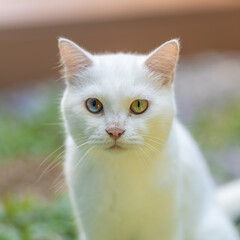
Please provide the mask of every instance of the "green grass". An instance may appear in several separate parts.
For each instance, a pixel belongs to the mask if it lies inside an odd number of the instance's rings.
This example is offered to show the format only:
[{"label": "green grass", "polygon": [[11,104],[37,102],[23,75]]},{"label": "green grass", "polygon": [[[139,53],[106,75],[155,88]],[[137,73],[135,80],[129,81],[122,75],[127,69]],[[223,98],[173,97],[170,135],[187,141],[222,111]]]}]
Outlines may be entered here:
[{"label": "green grass", "polygon": [[226,106],[220,111],[215,111],[201,112],[197,115],[193,124],[192,132],[195,137],[204,149],[216,151],[222,148],[230,147],[240,143],[240,103],[233,103]]},{"label": "green grass", "polygon": [[226,150],[231,151],[231,149],[237,148],[240,144],[240,104],[234,102],[225,106],[219,111],[213,111],[201,112],[195,117],[195,121],[193,121],[192,128],[190,129],[195,139],[202,149],[207,160],[212,173],[217,181],[217,182],[222,183],[231,180],[231,175],[226,170],[223,166],[225,160],[220,153]]},{"label": "green grass", "polygon": [[63,197],[59,198],[47,203],[43,203],[39,200],[28,196],[23,197],[5,196],[1,199],[0,210],[0,240],[72,240],[76,239],[76,233],[74,220],[71,208],[67,198]]},{"label": "green grass", "polygon": [[51,97],[49,96],[43,104],[43,105],[39,111],[31,113],[28,117],[24,117],[6,110],[5,110],[0,105],[0,160],[9,159],[18,159],[24,157],[32,157],[45,156],[49,154],[57,148],[63,143],[63,130],[61,126],[58,108],[58,104],[54,101],[55,97]]}]

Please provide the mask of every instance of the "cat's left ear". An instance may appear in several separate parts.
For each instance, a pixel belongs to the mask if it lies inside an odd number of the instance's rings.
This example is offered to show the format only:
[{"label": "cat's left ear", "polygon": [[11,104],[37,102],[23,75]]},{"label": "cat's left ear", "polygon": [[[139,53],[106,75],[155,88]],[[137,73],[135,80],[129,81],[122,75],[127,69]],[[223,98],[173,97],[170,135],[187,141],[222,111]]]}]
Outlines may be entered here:
[{"label": "cat's left ear", "polygon": [[163,80],[162,85],[169,86],[171,86],[172,81],[173,83],[174,75],[175,67],[176,67],[179,56],[179,48],[180,50],[179,42],[176,38],[172,40],[167,42],[162,45],[150,53],[145,61],[145,64],[150,71],[160,76],[161,76],[162,80]]}]

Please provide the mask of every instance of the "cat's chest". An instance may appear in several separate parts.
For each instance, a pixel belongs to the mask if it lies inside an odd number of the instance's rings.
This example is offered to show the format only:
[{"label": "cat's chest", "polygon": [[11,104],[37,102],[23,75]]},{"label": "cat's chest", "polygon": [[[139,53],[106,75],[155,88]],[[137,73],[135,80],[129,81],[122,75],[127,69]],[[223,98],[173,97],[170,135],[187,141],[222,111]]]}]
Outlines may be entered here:
[{"label": "cat's chest", "polygon": [[156,210],[156,207],[160,205],[168,205],[169,199],[174,191],[174,183],[176,180],[176,176],[169,170],[167,165],[159,164],[157,161],[147,164],[143,162],[136,161],[128,161],[125,159],[125,164],[120,163],[107,163],[103,161],[101,165],[101,158],[97,163],[89,159],[89,163],[77,171],[74,168],[74,173],[71,173],[71,185],[74,189],[75,194],[77,194],[78,204],[82,209],[89,209],[106,213],[115,214],[113,213],[125,212],[129,214],[129,212],[140,214],[145,214],[145,209],[149,212]]},{"label": "cat's chest", "polygon": [[169,229],[170,234],[177,221],[171,221],[176,218],[177,207],[176,196],[177,192],[176,189],[178,184],[176,174],[170,169],[174,169],[172,165],[166,161],[152,161],[147,164],[136,161],[130,161],[130,159],[123,159],[126,164],[106,164],[100,159],[96,162],[89,160],[83,167],[77,169],[68,166],[74,166],[72,161],[67,162],[68,167],[66,172],[72,198],[83,227],[89,234],[103,234],[102,239],[116,239],[116,235],[121,239],[130,239],[134,237],[137,239],[146,239],[151,235],[158,236]]}]

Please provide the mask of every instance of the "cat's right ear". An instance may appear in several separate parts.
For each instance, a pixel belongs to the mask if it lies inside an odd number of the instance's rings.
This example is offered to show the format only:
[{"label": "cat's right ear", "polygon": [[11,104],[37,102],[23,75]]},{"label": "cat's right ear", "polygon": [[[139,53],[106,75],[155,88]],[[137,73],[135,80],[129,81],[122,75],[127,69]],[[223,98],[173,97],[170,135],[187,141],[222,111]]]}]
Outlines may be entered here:
[{"label": "cat's right ear", "polygon": [[179,56],[179,43],[178,39],[174,39],[172,40],[167,42],[162,45],[149,54],[145,62],[145,66],[152,72],[156,74],[156,76],[160,76],[161,81],[161,85],[164,85],[170,87],[173,81],[174,75],[174,73]]},{"label": "cat's right ear", "polygon": [[77,75],[81,74],[81,73],[93,64],[92,57],[92,55],[83,49],[73,42],[67,39],[63,38],[59,38],[58,40],[58,44],[61,60],[62,66],[63,64],[63,69],[66,80],[70,83],[74,83]]}]

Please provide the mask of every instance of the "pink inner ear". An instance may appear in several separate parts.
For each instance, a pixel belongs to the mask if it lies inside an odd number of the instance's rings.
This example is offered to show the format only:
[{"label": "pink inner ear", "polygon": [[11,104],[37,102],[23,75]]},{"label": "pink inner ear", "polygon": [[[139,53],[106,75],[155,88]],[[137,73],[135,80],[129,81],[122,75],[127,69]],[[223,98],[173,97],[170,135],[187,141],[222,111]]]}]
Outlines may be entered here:
[{"label": "pink inner ear", "polygon": [[177,63],[179,52],[178,41],[174,40],[164,44],[151,53],[149,57],[146,61],[145,63],[148,68],[152,71],[159,73],[166,74],[168,75],[173,73],[176,65]]},{"label": "pink inner ear", "polygon": [[92,62],[89,58],[84,52],[84,50],[83,50],[73,43],[69,41],[62,40],[59,44],[60,53],[61,53],[62,62],[64,63],[67,73],[71,73],[70,74],[77,71],[81,71],[85,69],[90,66],[91,66]]}]

